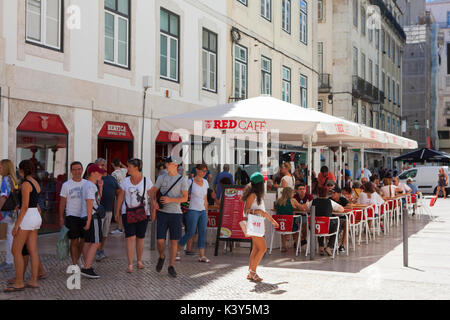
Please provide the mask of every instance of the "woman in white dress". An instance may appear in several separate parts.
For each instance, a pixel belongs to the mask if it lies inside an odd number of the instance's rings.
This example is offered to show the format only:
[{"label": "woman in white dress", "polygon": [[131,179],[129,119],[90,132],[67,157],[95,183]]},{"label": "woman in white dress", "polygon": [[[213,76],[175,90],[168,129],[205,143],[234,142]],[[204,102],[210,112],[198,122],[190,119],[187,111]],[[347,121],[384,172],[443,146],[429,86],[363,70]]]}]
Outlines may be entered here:
[{"label": "woman in white dress", "polygon": [[[264,176],[258,172],[252,175],[250,179],[250,184],[247,185],[241,200],[245,202],[244,211],[244,216],[246,217],[251,214],[259,215],[271,221],[275,228],[279,227],[278,223],[266,211],[264,203]],[[264,237],[252,236],[252,251],[250,255],[248,280],[257,282],[261,282],[263,280],[257,275],[256,270],[258,265],[265,253],[267,249],[266,243]]]}]

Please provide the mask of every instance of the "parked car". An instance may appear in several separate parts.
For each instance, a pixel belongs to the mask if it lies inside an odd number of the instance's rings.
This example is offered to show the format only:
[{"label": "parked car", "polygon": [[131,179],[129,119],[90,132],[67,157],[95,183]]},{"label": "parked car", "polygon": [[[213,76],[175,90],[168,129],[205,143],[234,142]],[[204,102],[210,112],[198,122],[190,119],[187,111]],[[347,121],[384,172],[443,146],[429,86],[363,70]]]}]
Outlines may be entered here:
[{"label": "parked car", "polygon": [[[449,170],[447,166],[421,166],[406,170],[399,175],[400,182],[406,183],[407,178],[412,178],[414,183],[422,193],[431,193],[435,194],[437,189],[438,181],[439,169],[443,167],[445,172],[449,177]],[[450,186],[447,186],[446,189],[447,194],[449,194]]]}]

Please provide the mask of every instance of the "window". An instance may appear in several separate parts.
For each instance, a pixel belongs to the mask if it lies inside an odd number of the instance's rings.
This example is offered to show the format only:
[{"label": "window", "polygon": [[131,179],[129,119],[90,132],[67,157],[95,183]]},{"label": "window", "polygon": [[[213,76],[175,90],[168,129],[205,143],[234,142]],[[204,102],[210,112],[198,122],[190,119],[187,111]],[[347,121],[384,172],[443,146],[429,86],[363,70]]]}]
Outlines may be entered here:
[{"label": "window", "polygon": [[450,11],[447,11],[447,27],[450,27]]},{"label": "window", "polygon": [[324,16],[323,13],[323,0],[318,0],[318,21],[320,22],[322,21]]},{"label": "window", "polygon": [[388,74],[387,79],[387,97],[390,102],[391,100],[391,86],[390,77]]},{"label": "window", "polygon": [[400,105],[400,86],[398,82],[397,84],[397,103],[399,107]]},{"label": "window", "polygon": [[262,56],[261,63],[261,93],[264,94],[271,95],[271,59]]},{"label": "window", "polygon": [[300,41],[305,44],[307,44],[308,27],[307,26],[308,22],[307,19],[307,2],[302,0],[300,2]]},{"label": "window", "polygon": [[358,27],[358,0],[353,0],[353,23],[355,27]]},{"label": "window", "polygon": [[366,107],[364,106],[362,106],[361,111],[361,116],[362,124],[364,124],[365,126],[366,122]]},{"label": "window", "polygon": [[217,92],[217,34],[214,33],[204,28],[202,34],[202,81],[202,85],[203,89],[208,91]]},{"label": "window", "polygon": [[355,102],[353,104],[353,122],[358,123],[359,123],[358,114],[358,104],[359,103]]},{"label": "window", "polygon": [[396,46],[395,41],[392,41],[392,60],[394,65],[395,65],[396,51]]},{"label": "window", "polygon": [[377,64],[375,67],[375,85],[378,90],[379,88],[379,67]]},{"label": "window", "polygon": [[362,5],[361,7],[361,31],[362,35],[365,35],[366,33],[366,12],[364,7]]},{"label": "window", "polygon": [[379,49],[380,39],[380,34],[379,29],[376,29],[375,32],[375,48],[378,49]]},{"label": "window", "polygon": [[179,24],[179,16],[166,10],[161,8],[160,15],[160,76],[165,79],[178,82],[179,64],[179,35],[180,31]]},{"label": "window", "polygon": [[307,105],[308,100],[307,98],[308,94],[307,87],[308,80],[306,76],[302,75],[300,75],[300,105],[305,108],[309,107]]},{"label": "window", "polygon": [[369,79],[368,79],[370,84],[373,84],[373,63],[371,59],[369,59]]},{"label": "window", "polygon": [[396,126],[397,131],[397,135],[399,135],[400,137],[401,133],[400,126],[400,122],[401,121],[397,120],[397,128]]},{"label": "window", "polygon": [[390,36],[388,35],[386,35],[387,49],[387,54],[389,58],[391,57],[391,53]]},{"label": "window", "polygon": [[366,80],[366,61],[365,54],[363,53],[361,53],[361,78],[365,80]]},{"label": "window", "polygon": [[398,48],[397,57],[397,64],[399,68],[400,66],[400,48],[398,45],[397,50]]},{"label": "window", "polygon": [[369,114],[369,126],[373,128],[374,125],[373,120],[373,111],[370,111]]},{"label": "window", "polygon": [[323,42],[318,42],[318,64],[319,78],[322,73],[323,75]]},{"label": "window", "polygon": [[381,130],[385,131],[385,116],[383,113],[381,116]]},{"label": "window", "polygon": [[282,100],[288,102],[292,101],[291,100],[291,69],[287,67],[283,66],[282,69]]},{"label": "window", "polygon": [[414,169],[407,171],[402,173],[402,174],[399,175],[399,179],[404,180],[408,179],[409,178],[415,178],[417,174],[418,169]]},{"label": "window", "polygon": [[63,4],[61,0],[26,0],[26,41],[35,44],[41,45],[53,49],[62,51],[61,43],[62,35],[62,8]]},{"label": "window", "polygon": [[291,31],[291,1],[289,0],[282,0],[282,29],[288,33],[292,32]]},{"label": "window", "polygon": [[247,99],[247,48],[236,44],[235,47],[235,60],[234,64],[235,68],[235,81],[234,88],[235,86],[234,94],[236,98]]},{"label": "window", "polygon": [[438,135],[439,139],[443,139],[446,140],[450,139],[450,131],[438,131]]},{"label": "window", "polygon": [[395,79],[392,79],[392,100],[395,105],[396,102],[396,92],[395,83]]},{"label": "window", "polygon": [[261,0],[261,16],[270,21],[271,19],[271,0]]},{"label": "window", "polygon": [[373,41],[373,29],[369,29],[368,31],[369,37],[369,42],[372,43]]},{"label": "window", "polygon": [[384,54],[385,52],[385,32],[382,28],[381,32],[382,30],[381,35],[381,47]]},{"label": "window", "polygon": [[385,73],[386,72],[382,71],[382,92],[386,93],[385,82]]},{"label": "window", "polygon": [[129,0],[105,0],[105,47],[104,60],[105,62],[127,68],[129,67],[129,37],[130,5]]},{"label": "window", "polygon": [[358,49],[355,47],[353,47],[353,75],[358,76]]},{"label": "window", "polygon": [[448,118],[446,119],[447,123],[447,127],[450,127],[450,118]]},{"label": "window", "polygon": [[247,0],[236,0],[239,2],[247,6]]},{"label": "window", "polygon": [[395,120],[393,118],[392,120],[392,130],[391,128],[392,131],[391,132],[395,134],[396,132],[395,124]]},{"label": "window", "polygon": [[323,112],[323,100],[318,100],[317,110],[321,112]]}]

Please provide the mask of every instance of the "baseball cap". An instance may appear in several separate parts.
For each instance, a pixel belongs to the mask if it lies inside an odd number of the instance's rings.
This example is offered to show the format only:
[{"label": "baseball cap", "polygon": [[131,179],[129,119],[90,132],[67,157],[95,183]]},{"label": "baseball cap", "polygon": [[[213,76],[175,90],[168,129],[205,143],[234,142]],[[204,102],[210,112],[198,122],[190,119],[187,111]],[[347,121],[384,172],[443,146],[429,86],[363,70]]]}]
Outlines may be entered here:
[{"label": "baseball cap", "polygon": [[337,186],[335,186],[332,190],[332,192],[339,193],[341,193],[341,189]]},{"label": "baseball cap", "polygon": [[98,172],[102,174],[106,173],[107,171],[103,169],[99,166],[96,164],[92,164],[88,169],[88,174],[91,174],[95,172]]},{"label": "baseball cap", "polygon": [[253,174],[252,175],[250,178],[251,183],[256,184],[260,183],[264,181],[264,177],[261,173],[257,172]]},{"label": "baseball cap", "polygon": [[335,185],[335,182],[332,180],[328,180],[326,184],[327,185]]},{"label": "baseball cap", "polygon": [[172,162],[178,165],[182,164],[181,163],[181,160],[179,159],[177,159],[171,156],[167,157],[164,161],[164,163],[172,163]]}]

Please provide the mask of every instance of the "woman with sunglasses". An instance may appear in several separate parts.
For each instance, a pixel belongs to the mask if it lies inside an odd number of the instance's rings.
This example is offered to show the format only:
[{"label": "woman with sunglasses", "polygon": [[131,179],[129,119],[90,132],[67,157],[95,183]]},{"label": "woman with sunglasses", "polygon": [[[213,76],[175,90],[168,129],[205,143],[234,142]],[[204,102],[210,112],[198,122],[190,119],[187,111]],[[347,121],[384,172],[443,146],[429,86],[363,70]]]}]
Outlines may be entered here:
[{"label": "woman with sunglasses", "polygon": [[[209,263],[211,261],[205,256],[207,223],[207,216],[208,204],[207,195],[209,186],[208,182],[204,177],[208,171],[207,164],[197,164],[196,169],[196,176],[188,181],[188,194],[190,194],[190,198],[189,209],[185,215],[186,225],[186,234],[178,241],[178,252],[180,252],[189,240],[194,237],[195,233],[198,227],[198,246],[200,253],[199,262]],[[177,260],[179,260],[180,254],[177,255]]]},{"label": "woman with sunglasses", "polygon": [[[137,259],[137,269],[144,269],[144,265],[142,259],[144,248],[144,241],[150,214],[149,206],[150,190],[153,185],[150,179],[142,175],[142,161],[139,159],[133,159],[128,161],[127,165],[128,175],[122,182],[120,192],[118,196],[115,218],[117,222],[121,218],[124,226],[126,242],[126,248],[128,263],[127,273],[131,273],[133,269],[134,252],[136,251]],[[147,215],[147,219],[133,223],[129,223],[127,216],[127,209],[132,209],[140,206],[144,206]],[[155,220],[155,215],[152,211],[152,221]],[[120,218],[120,209],[122,215]]]}]

